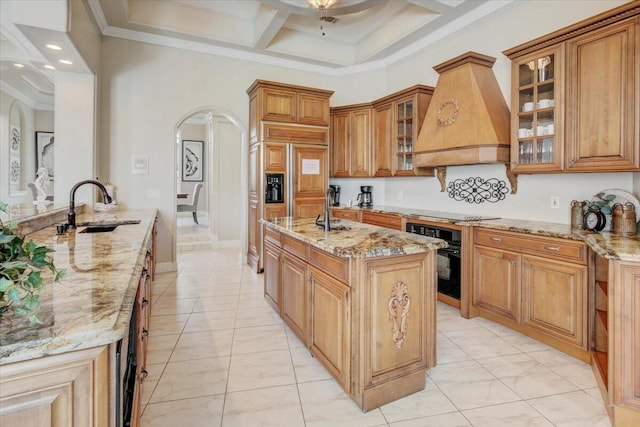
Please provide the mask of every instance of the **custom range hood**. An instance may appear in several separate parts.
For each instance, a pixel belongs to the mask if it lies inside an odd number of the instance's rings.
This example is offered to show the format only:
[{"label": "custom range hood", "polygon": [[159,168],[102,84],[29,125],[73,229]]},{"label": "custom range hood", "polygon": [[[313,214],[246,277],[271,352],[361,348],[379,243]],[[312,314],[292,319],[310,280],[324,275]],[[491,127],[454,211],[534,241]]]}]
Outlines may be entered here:
[{"label": "custom range hood", "polygon": [[[508,163],[510,146],[510,112],[501,92],[492,70],[495,58],[474,52],[469,52],[434,67],[440,75],[427,111],[414,151],[414,160],[416,167],[422,168],[489,163]],[[444,168],[439,168],[439,173],[443,174]]]}]

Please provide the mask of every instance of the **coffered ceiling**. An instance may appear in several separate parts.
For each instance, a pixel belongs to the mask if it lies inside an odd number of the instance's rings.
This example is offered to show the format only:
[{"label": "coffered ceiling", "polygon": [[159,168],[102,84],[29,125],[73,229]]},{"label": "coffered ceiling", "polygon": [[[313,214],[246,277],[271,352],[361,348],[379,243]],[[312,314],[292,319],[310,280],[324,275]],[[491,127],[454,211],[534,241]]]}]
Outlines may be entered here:
[{"label": "coffered ceiling", "polygon": [[[388,65],[446,37],[510,3],[513,0],[338,0],[323,14],[304,0],[86,0],[102,35],[127,39],[264,63],[334,75],[340,75]],[[0,88],[34,107],[45,109],[53,106],[54,72],[43,66],[53,64],[60,69],[83,73],[77,66],[61,65],[56,55],[77,55],[64,32],[57,36],[64,48],[62,54],[46,49],[45,41],[56,37],[55,32],[12,24],[4,7],[0,43]],[[7,3],[20,0],[0,0]]]},{"label": "coffered ceiling", "polygon": [[289,66],[306,64],[331,69],[341,69],[383,60],[392,60],[401,56],[403,51],[418,42],[429,43],[457,30],[509,3],[511,1],[481,0],[338,0],[323,14],[305,0],[88,0],[103,34],[161,44],[172,42],[182,47],[247,58],[252,55],[256,59],[286,60]]}]

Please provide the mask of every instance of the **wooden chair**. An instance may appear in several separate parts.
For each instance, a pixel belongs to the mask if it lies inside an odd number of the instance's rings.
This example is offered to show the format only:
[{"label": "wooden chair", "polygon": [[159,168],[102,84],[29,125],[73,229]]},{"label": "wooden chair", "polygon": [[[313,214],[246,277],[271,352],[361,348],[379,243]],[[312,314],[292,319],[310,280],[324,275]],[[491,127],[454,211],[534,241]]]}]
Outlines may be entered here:
[{"label": "wooden chair", "polygon": [[194,192],[192,202],[191,204],[177,204],[177,212],[192,212],[194,222],[198,225],[197,212],[197,207],[198,203],[199,193],[203,185],[202,183],[197,183],[194,188]]}]

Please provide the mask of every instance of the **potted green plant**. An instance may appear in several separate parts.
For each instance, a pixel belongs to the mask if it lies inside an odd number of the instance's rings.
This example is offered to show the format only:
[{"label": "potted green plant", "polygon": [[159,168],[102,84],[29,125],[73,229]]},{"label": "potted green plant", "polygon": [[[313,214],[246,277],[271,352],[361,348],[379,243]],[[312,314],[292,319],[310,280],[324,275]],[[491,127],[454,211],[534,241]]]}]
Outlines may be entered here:
[{"label": "potted green plant", "polygon": [[[26,242],[24,237],[15,232],[16,226],[12,221],[7,224],[0,219],[0,321],[15,314],[21,316],[29,316],[29,321],[33,323],[43,323],[38,313],[38,309],[40,305],[40,292],[45,285],[45,279],[42,275],[43,271],[49,270],[53,275],[53,281],[58,281],[64,276],[65,270],[57,269],[49,253],[54,250],[46,246],[38,245],[32,240]],[[7,213],[7,204],[0,201],[0,211]]]}]

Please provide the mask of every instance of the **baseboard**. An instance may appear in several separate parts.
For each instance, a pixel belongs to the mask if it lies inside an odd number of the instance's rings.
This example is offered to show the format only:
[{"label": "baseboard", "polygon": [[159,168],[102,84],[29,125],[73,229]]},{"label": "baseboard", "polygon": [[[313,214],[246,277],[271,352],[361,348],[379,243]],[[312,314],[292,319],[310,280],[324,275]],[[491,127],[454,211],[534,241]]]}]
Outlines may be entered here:
[{"label": "baseboard", "polygon": [[155,272],[158,273],[162,273],[173,272],[177,271],[177,263],[175,262],[167,262],[163,263],[157,263],[156,266]]}]

